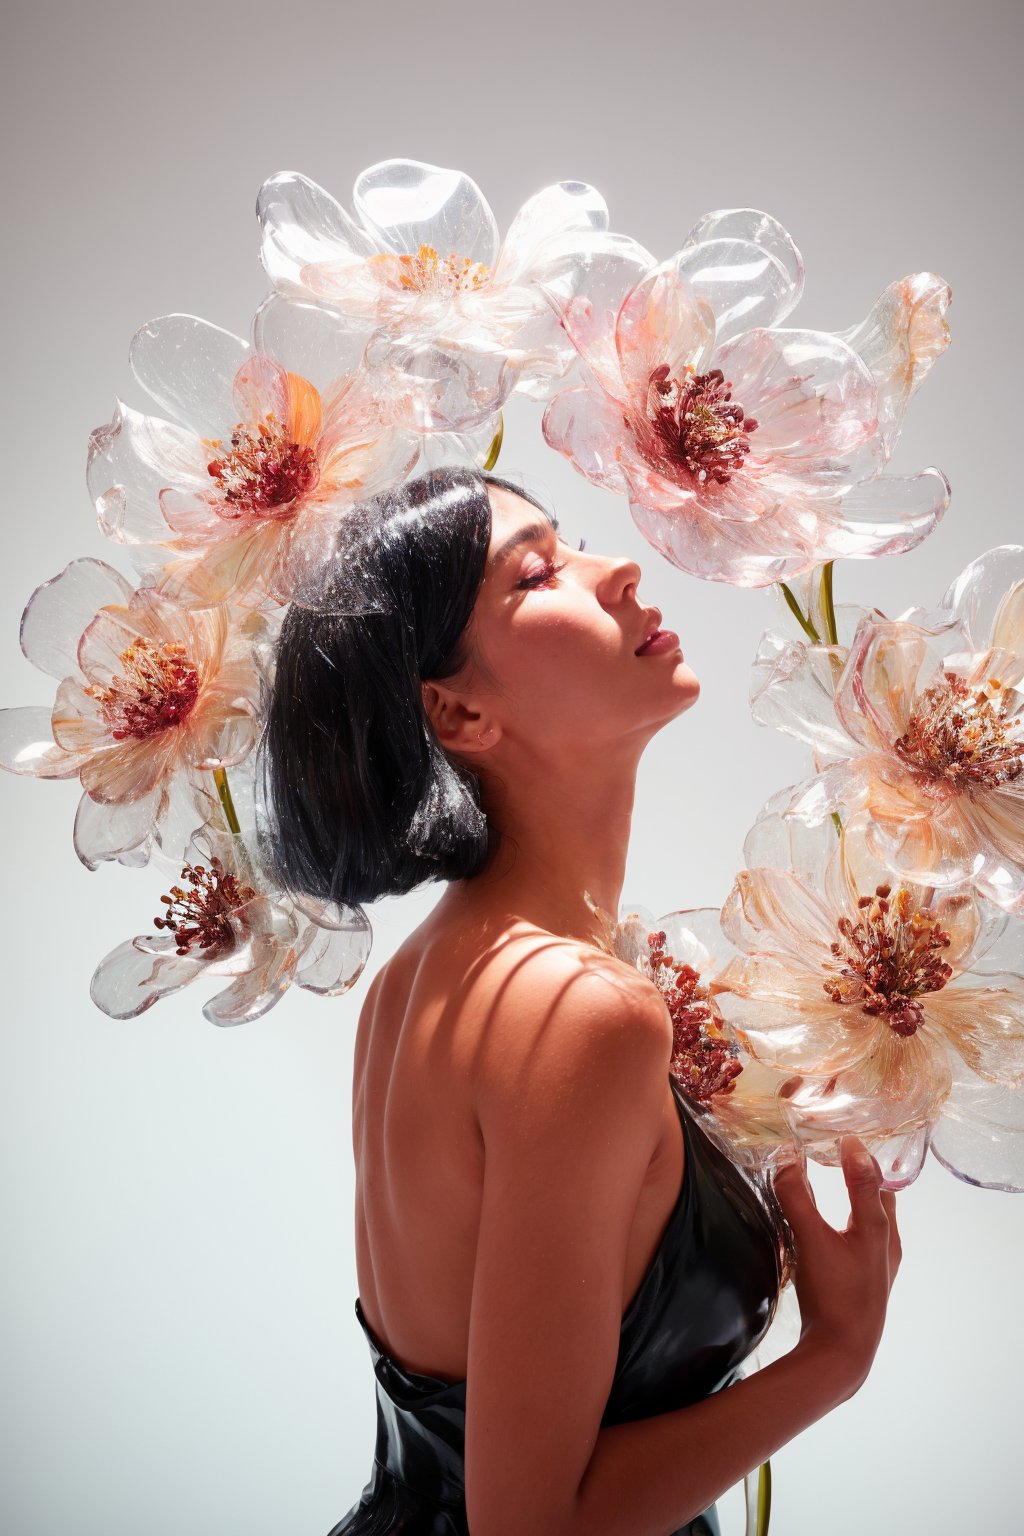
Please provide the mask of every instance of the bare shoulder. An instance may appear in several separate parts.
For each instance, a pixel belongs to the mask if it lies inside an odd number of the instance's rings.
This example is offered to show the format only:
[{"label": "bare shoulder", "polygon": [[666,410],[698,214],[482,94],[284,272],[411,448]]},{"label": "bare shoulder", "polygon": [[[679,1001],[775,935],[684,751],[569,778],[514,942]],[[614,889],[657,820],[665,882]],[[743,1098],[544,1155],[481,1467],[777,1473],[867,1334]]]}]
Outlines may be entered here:
[{"label": "bare shoulder", "polygon": [[660,992],[651,981],[615,956],[585,943],[524,925],[511,934],[492,973],[487,993],[487,1016],[473,1077],[480,1123],[498,1124],[511,1111],[521,1113],[527,1089],[543,1115],[546,1094],[564,1095],[569,1079],[596,1093],[604,1082],[613,1091],[637,1093],[645,1081],[653,1095],[663,1096],[672,1048],[672,1021]]}]

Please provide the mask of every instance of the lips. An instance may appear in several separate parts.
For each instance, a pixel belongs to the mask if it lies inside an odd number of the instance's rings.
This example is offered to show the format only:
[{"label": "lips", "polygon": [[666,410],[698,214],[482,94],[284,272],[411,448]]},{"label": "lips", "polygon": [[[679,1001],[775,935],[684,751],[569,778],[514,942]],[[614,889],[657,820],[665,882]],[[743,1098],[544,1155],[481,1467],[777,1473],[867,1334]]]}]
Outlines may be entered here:
[{"label": "lips", "polygon": [[660,632],[659,627],[662,617],[661,611],[655,608],[650,611],[646,617],[646,621],[642,641],[635,652],[638,656],[650,640]]}]

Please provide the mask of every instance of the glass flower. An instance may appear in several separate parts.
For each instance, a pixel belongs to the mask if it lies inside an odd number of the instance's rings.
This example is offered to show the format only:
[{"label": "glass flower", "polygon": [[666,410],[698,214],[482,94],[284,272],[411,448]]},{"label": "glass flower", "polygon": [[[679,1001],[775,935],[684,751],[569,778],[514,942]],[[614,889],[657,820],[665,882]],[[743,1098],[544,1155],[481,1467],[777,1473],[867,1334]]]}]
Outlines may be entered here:
[{"label": "glass flower", "polygon": [[1003,545],[981,554],[951,583],[936,609],[912,608],[893,621],[877,611],[847,610],[860,615],[848,647],[814,646],[765,634],[759,648],[751,706],[755,718],[799,737],[814,748],[816,775],[776,797],[771,807],[809,822],[845,809],[865,809],[873,850],[897,874],[947,888],[969,879],[978,893],[1010,912],[1024,916],[1024,545]]},{"label": "glass flower", "polygon": [[114,1019],[133,1018],[203,975],[232,977],[230,983],[203,1006],[203,1014],[210,1022],[224,1027],[255,1020],[271,1008],[292,983],[311,992],[333,996],[346,992],[359,978],[370,952],[373,933],[362,909],[322,906],[314,920],[308,908],[301,910],[285,896],[267,890],[251,863],[242,838],[207,825],[195,834],[178,882],[161,899],[163,910],[153,921],[158,932],[125,941],[104,958],[91,978],[91,997],[98,1007]]},{"label": "glass flower", "polygon": [[32,595],[21,619],[21,645],[30,662],[60,681],[52,709],[31,707],[0,710],[0,766],[18,774],[49,778],[80,777],[83,793],[76,816],[74,840],[79,859],[93,870],[103,859],[144,864],[178,778],[234,764],[249,754],[258,735],[262,668],[270,628],[260,614],[236,615],[225,606],[203,611],[186,610],[155,588],[136,588],[102,560],[76,559]]},{"label": "glass flower", "polygon": [[227,599],[248,606],[289,601],[309,570],[317,567],[329,549],[345,507],[408,473],[419,453],[419,435],[398,425],[359,364],[365,339],[327,311],[310,305],[290,305],[286,315],[272,295],[253,317],[254,345],[195,316],[167,315],[142,326],[131,340],[130,363],[136,379],[172,420],[137,412],[118,400],[112,421],[90,433],[87,478],[103,534],[130,548],[148,579],[190,606],[211,606]]},{"label": "glass flower", "polygon": [[673,1024],[673,1046],[668,1071],[701,1117],[705,1129],[727,1150],[731,1159],[762,1170],[791,1158],[792,1131],[782,1103],[781,1091],[795,1080],[790,1072],[761,1063],[745,1050],[715,1001],[716,979],[737,952],[722,931],[719,908],[683,909],[656,918],[647,908],[636,904],[623,907],[617,923],[584,893],[597,922],[599,945],[650,980],[662,995]]},{"label": "glass flower", "polygon": [[804,268],[792,239],[777,221],[756,209],[726,209],[707,214],[694,226],[679,252],[641,276],[616,310],[591,301],[584,274],[581,292],[568,299],[547,295],[581,357],[583,382],[557,393],[543,412],[544,439],[593,483],[627,495],[633,519],[649,542],[679,568],[702,578],[751,587],[770,585],[838,557],[866,558],[910,550],[928,534],[949,504],[949,482],[934,468],[906,478],[879,474],[895,446],[907,402],[948,342],[949,286],[931,273],[918,273],[893,284],[881,295],[863,323],[840,333],[780,327],[802,293]]},{"label": "glass flower", "polygon": [[352,218],[327,191],[299,173],[283,172],[270,178],[260,190],[256,211],[262,227],[261,261],[274,286],[283,293],[329,305],[355,324],[372,326],[363,363],[410,386],[409,403],[422,430],[462,430],[494,416],[513,391],[543,400],[575,362],[575,353],[538,284],[542,282],[564,297],[572,296],[585,271],[599,287],[606,267],[629,266],[634,279],[655,262],[653,256],[629,237],[608,231],[608,208],[597,190],[583,182],[566,181],[547,186],[524,202],[502,242],[492,209],[475,181],[458,170],[410,159],[388,159],[369,166],[354,180]]},{"label": "glass flower", "polygon": [[838,1166],[840,1136],[857,1133],[878,1158],[888,1188],[901,1188],[916,1179],[931,1141],[957,1177],[1006,1189],[1024,1189],[1024,1140],[1019,1135],[1024,1083],[1024,926],[964,887],[949,892],[894,877],[873,854],[864,835],[864,815],[850,817],[838,838],[831,819],[812,827],[768,811],[752,826],[744,845],[745,862],[720,913],[722,930],[739,952],[715,979],[714,1000],[745,1049],[759,1061],[795,1076],[779,1097],[795,1138],[822,1164]]}]

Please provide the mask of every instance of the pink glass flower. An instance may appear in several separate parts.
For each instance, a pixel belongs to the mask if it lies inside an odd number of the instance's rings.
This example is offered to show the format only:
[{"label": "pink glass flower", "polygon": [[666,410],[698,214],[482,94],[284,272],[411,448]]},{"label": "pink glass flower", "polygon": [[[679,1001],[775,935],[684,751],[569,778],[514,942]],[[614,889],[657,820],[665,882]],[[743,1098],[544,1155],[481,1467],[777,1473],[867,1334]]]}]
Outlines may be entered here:
[{"label": "pink glass flower", "polygon": [[742,954],[722,968],[713,988],[715,1003],[749,1054],[796,1079],[779,1095],[793,1133],[815,1160],[836,1167],[840,1136],[857,1133],[878,1157],[888,1188],[900,1188],[916,1179],[930,1143],[958,1178],[1005,1189],[1024,1189],[1024,996],[1024,927],[962,887],[950,893],[892,876],[866,844],[862,816],[849,819],[839,838],[830,819],[813,827],[767,812],[755,823],[744,844],[745,863],[721,911],[722,931]]},{"label": "pink glass flower", "polygon": [[694,226],[680,251],[639,278],[616,306],[589,292],[585,275],[573,297],[549,292],[549,300],[580,355],[584,382],[555,394],[543,414],[544,438],[593,483],[628,496],[632,516],[647,540],[679,568],[703,578],[751,587],[770,585],[838,557],[867,558],[912,549],[933,528],[949,502],[949,482],[934,468],[906,478],[879,474],[895,446],[906,404],[948,342],[949,286],[931,273],[917,273],[889,286],[862,324],[838,333],[780,327],[802,293],[804,269],[798,250],[778,221],[755,209],[726,209],[707,214]]},{"label": "pink glass flower", "polygon": [[129,358],[136,379],[174,420],[138,413],[118,400],[113,420],[90,435],[87,477],[103,533],[131,549],[147,579],[188,605],[285,603],[329,551],[346,507],[409,471],[419,454],[419,434],[400,428],[360,367],[364,338],[327,311],[310,305],[285,306],[271,296],[253,318],[254,345],[195,316],[168,315],[142,326],[132,339]]},{"label": "pink glass flower", "polygon": [[153,921],[159,932],[125,941],[104,958],[93,975],[90,994],[98,1007],[114,1019],[132,1018],[203,975],[232,977],[229,985],[204,1004],[203,1015],[212,1023],[225,1026],[248,1022],[266,1013],[292,984],[321,995],[339,995],[355,984],[367,960],[373,936],[363,910],[323,906],[316,921],[285,897],[268,892],[254,873],[242,839],[206,825],[195,835],[178,882],[161,899],[164,909]]},{"label": "pink glass flower", "polygon": [[251,751],[258,733],[263,656],[270,630],[261,615],[242,616],[225,607],[198,612],[186,610],[154,588],[133,589],[123,576],[100,560],[77,559],[35,591],[22,616],[20,644],[29,661],[60,681],[52,709],[32,707],[0,710],[0,765],[12,772],[46,778],[80,778],[84,792],[76,815],[74,839],[79,859],[93,870],[103,859],[145,864],[178,779],[239,762]]},{"label": "pink glass flower", "polygon": [[969,880],[979,894],[1016,915],[1024,915],[1024,545],[1003,545],[981,554],[951,583],[936,609],[910,608],[896,621],[862,609],[848,647],[813,646],[767,633],[760,643],[751,698],[753,717],[805,740],[815,750],[815,776],[775,796],[770,806],[805,821],[863,808],[868,818],[867,837],[876,854],[896,874],[944,888]]},{"label": "pink glass flower", "polygon": [[391,158],[371,165],[355,179],[351,217],[327,191],[299,173],[283,172],[269,178],[259,193],[256,211],[262,227],[261,263],[278,291],[331,306],[354,324],[372,327],[364,364],[410,386],[408,401],[422,430],[462,430],[493,417],[513,391],[543,400],[573,364],[576,355],[538,286],[541,281],[566,298],[575,291],[585,271],[599,288],[606,265],[628,265],[634,277],[654,263],[651,254],[628,237],[609,232],[607,205],[592,185],[567,180],[547,187],[525,201],[502,242],[494,215],[477,183],[460,171],[416,160]]}]

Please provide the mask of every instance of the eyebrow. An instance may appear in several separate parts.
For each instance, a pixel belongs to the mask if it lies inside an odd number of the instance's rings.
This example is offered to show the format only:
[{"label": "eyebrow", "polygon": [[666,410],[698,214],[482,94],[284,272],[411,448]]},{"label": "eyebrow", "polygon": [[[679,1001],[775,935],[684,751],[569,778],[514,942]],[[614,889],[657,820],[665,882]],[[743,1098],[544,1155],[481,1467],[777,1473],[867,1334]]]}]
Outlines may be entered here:
[{"label": "eyebrow", "polygon": [[552,531],[559,528],[559,521],[553,517],[547,522],[536,522],[522,526],[497,550],[490,563],[492,569],[496,568],[513,550],[525,543],[545,537]]}]

